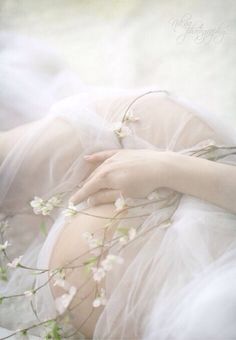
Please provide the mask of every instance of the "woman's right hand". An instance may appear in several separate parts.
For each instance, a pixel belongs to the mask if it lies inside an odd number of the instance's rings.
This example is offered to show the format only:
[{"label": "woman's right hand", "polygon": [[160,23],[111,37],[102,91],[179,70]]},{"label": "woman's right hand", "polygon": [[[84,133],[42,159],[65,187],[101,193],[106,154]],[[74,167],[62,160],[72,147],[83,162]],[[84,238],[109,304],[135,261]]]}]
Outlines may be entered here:
[{"label": "woman's right hand", "polygon": [[118,149],[114,150],[109,150],[95,153],[84,158],[91,163],[95,163],[102,162],[90,175],[84,182],[82,187],[70,198],[70,201],[76,204],[88,199],[91,205],[114,202],[121,194],[125,197],[138,198],[144,198],[151,192],[157,188],[166,186],[166,161],[167,153],[154,150],[144,149]]}]

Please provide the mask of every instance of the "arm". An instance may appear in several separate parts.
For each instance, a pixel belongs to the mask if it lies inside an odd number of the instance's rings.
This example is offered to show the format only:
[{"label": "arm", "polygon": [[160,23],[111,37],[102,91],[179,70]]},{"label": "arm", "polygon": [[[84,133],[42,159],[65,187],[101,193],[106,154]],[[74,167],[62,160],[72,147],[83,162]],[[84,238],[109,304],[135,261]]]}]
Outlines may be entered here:
[{"label": "arm", "polygon": [[172,152],[168,152],[166,160],[167,181],[166,183],[167,187],[185,194],[191,195],[212,203],[217,205],[230,211],[236,214],[236,166],[213,162],[205,159],[187,156]]},{"label": "arm", "polygon": [[236,167],[190,156],[183,155],[173,152],[161,152],[153,150],[134,150],[123,149],[103,151],[93,154],[86,158],[86,161],[94,163],[101,163],[91,175],[86,179],[81,188],[72,196],[71,201],[74,203],[78,203],[88,198],[93,201],[94,205],[103,203],[114,202],[121,192],[125,197],[145,197],[152,191],[160,187],[166,187],[182,193],[194,196],[217,205],[230,211],[236,214]]}]

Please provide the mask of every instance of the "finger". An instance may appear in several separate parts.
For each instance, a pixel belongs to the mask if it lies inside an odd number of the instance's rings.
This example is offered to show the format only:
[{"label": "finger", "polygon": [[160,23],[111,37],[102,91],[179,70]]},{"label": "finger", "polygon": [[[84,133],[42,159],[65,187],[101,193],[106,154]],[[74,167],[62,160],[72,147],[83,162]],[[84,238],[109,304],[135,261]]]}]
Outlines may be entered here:
[{"label": "finger", "polygon": [[83,201],[93,194],[102,189],[106,189],[104,178],[101,176],[94,176],[91,180],[84,184],[84,186],[75,193],[75,194],[68,200],[74,204],[77,204]]},{"label": "finger", "polygon": [[120,191],[118,190],[114,190],[110,189],[106,190],[105,189],[97,192],[88,198],[88,205],[91,206],[95,206],[100,204],[111,203],[115,202],[118,197],[119,199],[120,195]]},{"label": "finger", "polygon": [[105,166],[102,164],[98,166],[90,173],[91,174],[80,183],[80,187],[82,187],[94,177],[97,176],[99,176],[104,172],[102,171],[106,169],[102,168]]},{"label": "finger", "polygon": [[95,153],[89,155],[85,155],[84,158],[86,161],[93,162],[99,162],[104,161],[108,158],[112,156],[119,151],[121,150],[119,149],[114,149],[112,150],[107,150]]}]

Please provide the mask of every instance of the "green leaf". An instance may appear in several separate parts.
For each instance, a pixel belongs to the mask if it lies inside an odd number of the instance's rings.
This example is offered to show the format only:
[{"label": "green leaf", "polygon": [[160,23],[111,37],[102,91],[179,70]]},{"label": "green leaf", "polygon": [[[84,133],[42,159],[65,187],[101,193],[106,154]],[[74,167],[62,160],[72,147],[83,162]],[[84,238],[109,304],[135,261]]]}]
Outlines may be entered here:
[{"label": "green leaf", "polygon": [[22,329],[20,333],[24,336],[28,335],[27,334],[27,329],[23,329],[23,331]]},{"label": "green leaf", "polygon": [[92,264],[88,264],[84,267],[85,273],[86,274],[87,274],[91,271],[91,267],[94,266]]},{"label": "green leaf", "polygon": [[91,271],[91,267],[96,263],[97,259],[97,258],[98,257],[95,256],[91,257],[83,263],[85,267],[84,266],[85,272],[87,274]]},{"label": "green leaf", "polygon": [[52,321],[48,323],[48,326],[52,327],[51,328],[51,329],[46,335],[45,340],[53,339],[54,340],[61,340],[62,338],[60,332],[61,329],[57,323],[53,320]]},{"label": "green leaf", "polygon": [[91,264],[97,261],[97,257],[95,256],[93,256],[91,257],[83,263],[86,264],[84,265]]},{"label": "green leaf", "polygon": [[40,230],[44,236],[47,236],[47,231],[45,222],[41,222],[40,226]]},{"label": "green leaf", "polygon": [[122,234],[124,235],[128,235],[128,230],[130,229],[122,227],[118,227],[117,230],[118,231]]},{"label": "green leaf", "polygon": [[61,340],[60,329],[60,327],[55,323],[53,327],[52,332],[53,339],[57,340]]},{"label": "green leaf", "polygon": [[6,268],[2,267],[0,267],[0,280],[4,281],[8,281],[7,272]]},{"label": "green leaf", "polygon": [[49,321],[45,322],[45,326],[50,327],[51,326],[52,328],[54,321],[55,320],[47,320]]}]

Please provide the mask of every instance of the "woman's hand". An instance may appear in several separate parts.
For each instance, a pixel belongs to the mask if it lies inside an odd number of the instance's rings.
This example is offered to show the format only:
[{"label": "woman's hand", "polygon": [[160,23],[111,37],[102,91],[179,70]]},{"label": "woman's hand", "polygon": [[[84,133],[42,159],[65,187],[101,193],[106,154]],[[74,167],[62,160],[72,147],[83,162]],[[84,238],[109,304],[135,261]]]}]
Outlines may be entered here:
[{"label": "woman's hand", "polygon": [[86,161],[93,163],[101,163],[90,175],[84,182],[82,187],[71,197],[70,201],[77,204],[89,198],[89,204],[94,205],[113,202],[122,194],[125,197],[140,198],[144,198],[151,192],[159,187],[165,186],[165,152],[161,152],[147,149],[118,149],[99,152],[85,157]]}]

